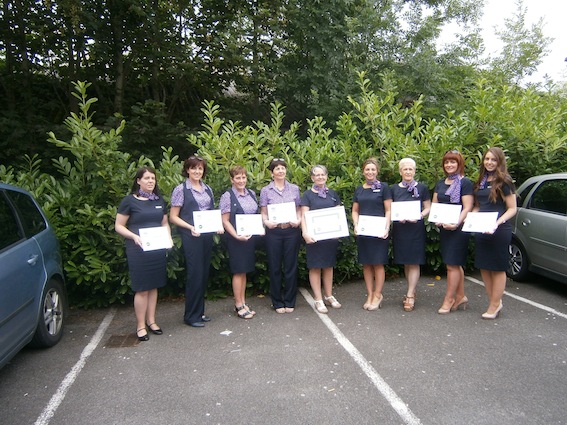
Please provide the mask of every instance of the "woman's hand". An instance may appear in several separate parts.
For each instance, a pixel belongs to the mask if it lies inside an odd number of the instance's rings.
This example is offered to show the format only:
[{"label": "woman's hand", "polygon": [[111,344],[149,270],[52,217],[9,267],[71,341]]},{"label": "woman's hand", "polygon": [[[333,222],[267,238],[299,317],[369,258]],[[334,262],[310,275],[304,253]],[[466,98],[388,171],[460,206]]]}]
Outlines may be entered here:
[{"label": "woman's hand", "polygon": [[308,244],[312,244],[317,242],[311,235],[307,234],[303,234],[303,237],[306,243]]}]

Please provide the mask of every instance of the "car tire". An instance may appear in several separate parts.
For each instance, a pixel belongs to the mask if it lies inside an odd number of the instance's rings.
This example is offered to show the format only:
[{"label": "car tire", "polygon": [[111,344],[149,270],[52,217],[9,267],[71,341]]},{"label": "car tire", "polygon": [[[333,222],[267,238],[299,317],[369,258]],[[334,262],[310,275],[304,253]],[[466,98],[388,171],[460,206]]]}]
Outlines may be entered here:
[{"label": "car tire", "polygon": [[62,336],[64,326],[67,316],[67,303],[66,294],[63,285],[60,281],[52,279],[46,285],[43,292],[40,307],[40,313],[35,333],[30,345],[34,347],[51,347],[58,343]]},{"label": "car tire", "polygon": [[509,251],[510,255],[509,262],[509,267],[507,271],[507,276],[516,281],[521,281],[526,279],[530,273],[529,270],[529,260],[526,252],[522,245],[517,241],[513,239],[509,246]]}]

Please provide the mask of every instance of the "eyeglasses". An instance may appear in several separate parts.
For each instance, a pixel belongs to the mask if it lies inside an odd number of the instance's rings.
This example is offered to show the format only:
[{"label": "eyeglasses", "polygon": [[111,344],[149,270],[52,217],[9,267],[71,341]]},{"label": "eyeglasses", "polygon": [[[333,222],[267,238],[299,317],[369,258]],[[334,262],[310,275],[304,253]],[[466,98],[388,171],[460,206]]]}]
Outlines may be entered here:
[{"label": "eyeglasses", "polygon": [[197,155],[193,155],[189,157],[188,160],[192,160],[195,159],[201,161],[205,160],[201,157]]},{"label": "eyeglasses", "polygon": [[459,154],[461,153],[457,150],[450,150],[445,153]]},{"label": "eyeglasses", "polygon": [[286,161],[282,158],[273,158],[271,162],[273,163],[274,162],[284,162]]}]

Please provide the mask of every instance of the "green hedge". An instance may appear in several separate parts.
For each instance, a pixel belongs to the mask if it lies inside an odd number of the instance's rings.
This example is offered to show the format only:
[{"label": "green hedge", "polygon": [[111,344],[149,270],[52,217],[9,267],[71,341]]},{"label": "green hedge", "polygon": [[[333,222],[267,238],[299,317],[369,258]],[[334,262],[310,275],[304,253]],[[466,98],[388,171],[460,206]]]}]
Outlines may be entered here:
[{"label": "green hedge", "polygon": [[[469,94],[470,104],[466,113],[457,114],[449,110],[442,119],[424,119],[421,99],[406,107],[396,102],[397,92],[388,75],[383,75],[383,86],[392,88],[373,91],[364,75],[360,74],[360,94],[349,99],[353,110],[344,113],[331,128],[319,116],[307,121],[305,130],[297,122],[284,129],[284,105],[272,104],[270,123],[258,122],[248,126],[222,119],[219,106],[206,101],[203,108],[204,122],[202,130],[187,137],[187,154],[195,152],[208,160],[209,170],[206,182],[214,189],[217,204],[220,196],[230,185],[228,169],[238,163],[248,169],[249,187],[257,192],[271,180],[267,166],[273,157],[284,157],[288,164],[288,178],[304,191],[310,186],[309,169],[314,164],[325,164],[329,171],[328,185],[337,191],[349,212],[355,187],[363,182],[360,165],[368,156],[376,156],[381,162],[381,180],[391,183],[399,181],[397,161],[408,155],[417,161],[417,179],[432,187],[443,175],[440,161],[446,150],[458,148],[467,159],[467,176],[475,180],[480,158],[487,146],[498,145],[507,151],[512,176],[520,181],[531,175],[561,170],[566,158],[566,101],[552,95],[479,81]],[[121,150],[121,136],[126,124],[123,120],[116,129],[104,133],[93,126],[91,108],[97,100],[86,95],[89,84],[78,82],[75,94],[79,101],[80,113],[71,115],[64,123],[73,136],[67,141],[61,141],[51,132],[48,141],[64,152],[54,163],[56,175],[41,173],[39,156],[25,157],[21,168],[0,166],[0,180],[29,189],[44,207],[60,239],[71,303],[81,307],[105,306],[117,302],[125,302],[131,294],[123,241],[113,230],[117,206],[130,187],[136,169],[144,164],[157,168],[159,185],[168,201],[173,188],[182,181],[181,170],[182,158],[173,155],[171,147],[163,147],[163,155],[158,165],[144,157],[134,158]],[[208,297],[225,296],[231,293],[227,254],[218,240],[214,250]],[[355,240],[352,236],[341,240],[336,276],[336,283],[361,277],[361,269],[356,260]],[[169,252],[168,270],[169,284],[161,294],[175,296],[183,292],[185,276],[180,239],[174,236],[175,248]],[[428,225],[427,271],[443,273],[436,226]],[[265,254],[258,251],[257,271],[250,279],[250,289],[258,293],[268,288]],[[300,280],[308,281],[303,250],[300,257]],[[397,267],[389,267],[388,273],[398,273]]]}]

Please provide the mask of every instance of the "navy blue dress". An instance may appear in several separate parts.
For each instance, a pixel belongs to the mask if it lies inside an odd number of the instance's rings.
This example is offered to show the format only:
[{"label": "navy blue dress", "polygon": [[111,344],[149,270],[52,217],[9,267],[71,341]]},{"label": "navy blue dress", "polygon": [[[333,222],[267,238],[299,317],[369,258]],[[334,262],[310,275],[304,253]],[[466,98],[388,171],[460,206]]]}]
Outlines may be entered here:
[{"label": "navy blue dress", "polygon": [[[461,231],[462,223],[460,227],[454,230],[446,230],[440,226],[440,241],[442,258],[444,263],[448,265],[466,266],[468,254],[468,246],[470,238],[470,233]],[[434,191],[437,195],[438,202],[443,203],[450,204],[450,196],[445,194],[450,185],[446,183],[444,178],[436,184]],[[467,178],[461,179],[461,197],[467,195],[473,195],[473,183]],[[461,201],[459,203],[453,205],[462,205]]]},{"label": "navy blue dress", "polygon": [[[166,250],[143,251],[132,239],[125,239],[126,251],[131,282],[132,289],[136,292],[147,291],[165,286],[167,281],[166,262],[167,264]],[[123,198],[118,208],[118,213],[129,216],[126,227],[134,233],[139,234],[139,229],[143,228],[156,227],[161,226],[164,215],[168,212],[163,198],[156,200],[140,200],[131,195],[129,195]]]},{"label": "navy blue dress", "polygon": [[[393,233],[392,238],[393,242],[394,260],[394,264],[425,264],[426,259],[425,254],[426,233],[424,220],[420,220],[415,223],[406,222],[404,223],[393,221]],[[431,200],[428,188],[423,183],[418,183],[417,186],[419,197],[414,197],[412,193],[408,192],[407,188],[401,187],[397,184],[391,187],[393,202],[414,201],[421,200],[421,207],[423,210],[423,201]]]},{"label": "navy blue dress", "polygon": [[[227,232],[223,235],[229,255],[229,263],[230,269],[232,274],[250,273],[255,271],[256,257],[255,252],[257,237],[253,236],[246,241],[237,240]],[[250,190],[246,189],[247,195],[251,198],[247,200],[253,203],[254,207],[250,207],[249,212],[245,211],[238,198],[231,188],[221,196],[221,204],[226,196],[230,197],[230,222],[236,230],[236,214],[244,214],[248,213],[253,214],[257,213],[258,209],[258,205],[255,194]]]},{"label": "navy blue dress", "polygon": [[[336,258],[339,241],[338,239],[331,239],[316,242],[312,244],[306,244],[306,260],[308,269],[317,268],[323,268],[334,267],[336,264]],[[303,194],[300,202],[300,206],[308,206],[310,210],[314,210],[332,207],[340,205],[340,200],[336,192],[330,188],[324,199],[320,197],[310,189]]]},{"label": "navy blue dress", "polygon": [[[509,246],[512,236],[512,228],[511,223],[507,222],[498,226],[496,231],[492,235],[475,233],[475,267],[479,269],[494,271],[507,271],[509,264]],[[500,198],[494,203],[489,201],[490,189],[490,181],[485,189],[480,189],[475,192],[476,201],[480,207],[479,212],[498,212],[498,218],[507,211],[507,207],[504,199]],[[502,188],[504,195],[507,196],[514,193],[514,189],[508,185],[504,184]]]},{"label": "navy blue dress", "polygon": [[[359,203],[359,215],[385,217],[384,200],[392,200],[391,190],[388,184],[381,182],[381,188],[374,190],[370,188],[365,189],[362,185],[356,188],[353,198],[353,202]],[[388,264],[389,260],[389,243],[390,237],[385,239],[374,237],[359,235],[357,237],[358,259],[359,264],[380,265]]]}]

